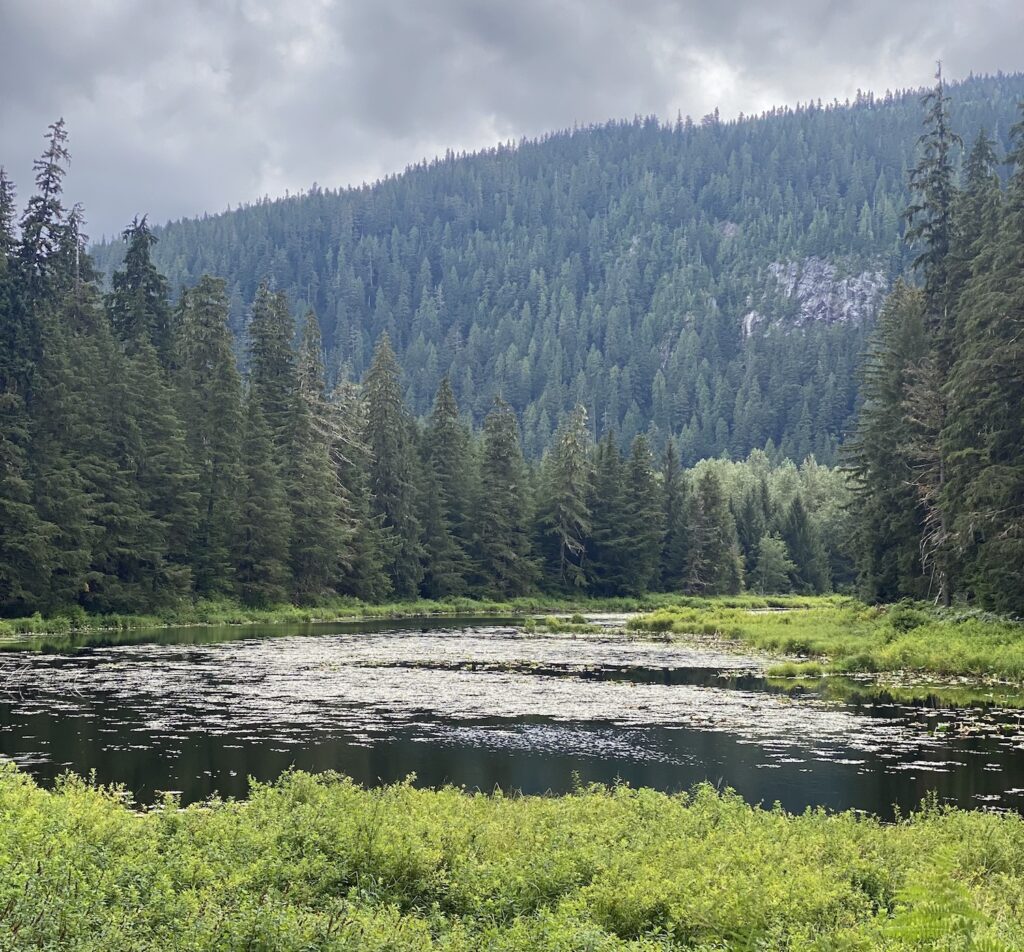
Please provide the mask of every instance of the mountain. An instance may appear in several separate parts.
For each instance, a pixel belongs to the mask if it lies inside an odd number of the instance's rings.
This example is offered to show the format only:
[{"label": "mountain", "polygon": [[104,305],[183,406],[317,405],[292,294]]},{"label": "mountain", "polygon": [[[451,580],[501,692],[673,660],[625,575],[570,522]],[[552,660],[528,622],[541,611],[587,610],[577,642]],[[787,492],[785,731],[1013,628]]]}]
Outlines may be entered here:
[{"label": "mountain", "polygon": [[[575,403],[585,403],[598,434],[614,429],[623,445],[648,430],[656,446],[676,435],[685,463],[725,453],[736,457],[767,444],[777,455],[833,462],[857,408],[857,369],[878,308],[895,277],[906,272],[913,255],[901,243],[908,177],[921,127],[920,90],[825,105],[814,103],[725,122],[715,116],[664,124],[651,117],[577,129],[469,155],[449,154],[368,187],[335,191],[321,189],[156,228],[155,262],[176,288],[194,285],[205,272],[227,279],[235,338],[243,340],[256,287],[264,277],[286,293],[298,323],[309,306],[319,315],[331,375],[361,377],[380,334],[387,330],[405,374],[406,399],[416,415],[426,414],[442,376],[450,375],[458,403],[480,422],[499,394],[520,414],[527,454],[538,457]],[[969,78],[950,87],[953,125],[968,143],[984,127],[1004,153],[1024,88],[1024,74]],[[108,274],[118,265],[124,248],[116,241],[93,248],[96,263]]]}]

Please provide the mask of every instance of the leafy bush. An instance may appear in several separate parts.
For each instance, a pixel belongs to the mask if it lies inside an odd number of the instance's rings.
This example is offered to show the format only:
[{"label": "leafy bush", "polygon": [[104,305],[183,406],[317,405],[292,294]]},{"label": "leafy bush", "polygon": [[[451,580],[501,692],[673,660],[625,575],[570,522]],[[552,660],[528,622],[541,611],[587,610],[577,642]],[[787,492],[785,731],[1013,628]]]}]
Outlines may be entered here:
[{"label": "leafy bush", "polygon": [[69,777],[47,792],[7,765],[0,772],[0,949],[171,950],[260,949],[480,950],[852,949],[1016,949],[1024,947],[1024,820],[1017,816],[943,810],[930,803],[921,813],[892,825],[853,815],[809,811],[799,816],[748,806],[739,797],[704,786],[685,796],[643,789],[588,786],[562,798],[485,795],[454,789],[422,790],[405,783],[366,791],[343,777],[289,773],[274,785],[255,785],[248,802],[208,802],[181,809],[173,797],[146,813],[134,811],[122,795]]}]

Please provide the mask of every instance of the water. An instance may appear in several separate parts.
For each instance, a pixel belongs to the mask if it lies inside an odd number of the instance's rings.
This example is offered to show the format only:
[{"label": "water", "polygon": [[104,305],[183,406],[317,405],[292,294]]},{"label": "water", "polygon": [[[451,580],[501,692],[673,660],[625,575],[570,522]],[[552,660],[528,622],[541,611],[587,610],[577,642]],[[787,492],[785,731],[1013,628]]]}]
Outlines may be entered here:
[{"label": "water", "polygon": [[420,620],[339,625],[174,630],[130,636],[129,643],[92,646],[60,654],[10,654],[0,661],[0,751],[46,783],[67,769],[125,785],[143,803],[171,790],[188,803],[212,795],[245,796],[249,777],[270,781],[288,767],[342,771],[367,784],[399,780],[414,772],[417,783],[528,792],[564,792],[580,782],[621,780],[666,790],[685,789],[702,780],[734,788],[753,803],[863,809],[886,817],[916,807],[928,792],[961,806],[1024,810],[1024,715],[1005,698],[979,706],[944,708],[926,688],[880,694],[871,684],[835,680],[795,686],[764,677],[763,660],[709,643],[673,644],[629,640],[611,624],[601,635],[530,635],[509,619]]}]

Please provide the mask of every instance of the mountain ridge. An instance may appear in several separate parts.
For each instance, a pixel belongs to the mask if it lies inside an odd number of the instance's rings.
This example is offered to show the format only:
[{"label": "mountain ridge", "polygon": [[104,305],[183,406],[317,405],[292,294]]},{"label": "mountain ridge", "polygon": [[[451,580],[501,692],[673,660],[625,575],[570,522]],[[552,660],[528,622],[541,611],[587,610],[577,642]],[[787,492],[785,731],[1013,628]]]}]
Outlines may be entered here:
[{"label": "mountain ridge", "polygon": [[[297,318],[310,306],[318,313],[333,377],[362,375],[377,337],[387,330],[405,373],[406,396],[415,413],[425,415],[441,376],[450,375],[458,402],[479,422],[500,393],[522,418],[526,451],[539,457],[560,421],[577,401],[587,405],[598,434],[614,428],[624,444],[648,430],[657,446],[673,434],[687,461],[768,446],[780,455],[834,461],[857,404],[856,371],[879,301],[893,279],[908,272],[910,258],[901,244],[906,169],[911,166],[921,118],[917,89],[877,97],[865,93],[851,103],[777,108],[756,117],[667,124],[648,118],[612,122],[420,163],[368,187],[311,191],[160,227],[153,258],[177,288],[207,272],[227,278],[232,303],[231,324],[239,342],[245,338],[249,303],[261,279],[286,292]],[[1005,151],[1024,76],[1004,73],[951,84],[954,124],[967,140],[985,126]],[[96,262],[108,273],[117,265],[119,246],[110,242],[95,247]]]}]

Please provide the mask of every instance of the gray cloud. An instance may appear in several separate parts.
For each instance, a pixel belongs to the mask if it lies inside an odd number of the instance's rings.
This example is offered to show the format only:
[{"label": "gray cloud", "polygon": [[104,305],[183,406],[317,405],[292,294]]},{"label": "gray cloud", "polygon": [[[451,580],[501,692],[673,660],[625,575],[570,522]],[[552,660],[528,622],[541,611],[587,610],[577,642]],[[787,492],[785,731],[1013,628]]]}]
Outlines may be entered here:
[{"label": "gray cloud", "polygon": [[309,186],[360,184],[449,149],[474,149],[579,123],[651,113],[670,119],[679,111],[698,116],[718,106],[725,117],[807,99],[846,98],[859,89],[882,90],[928,83],[935,59],[942,58],[948,75],[1020,69],[1024,6],[1016,0],[859,0],[855,3],[820,0],[630,0],[519,0],[512,4],[477,0],[295,0],[193,0],[141,4],[128,0],[4,0],[0,16],[0,156],[25,195],[46,125],[60,114],[67,119],[74,159],[67,185],[70,198],[84,202],[92,234],[112,233],[139,211],[159,222]]}]

